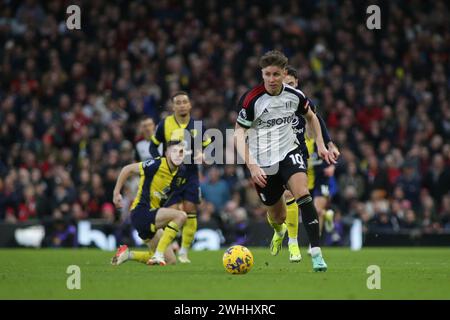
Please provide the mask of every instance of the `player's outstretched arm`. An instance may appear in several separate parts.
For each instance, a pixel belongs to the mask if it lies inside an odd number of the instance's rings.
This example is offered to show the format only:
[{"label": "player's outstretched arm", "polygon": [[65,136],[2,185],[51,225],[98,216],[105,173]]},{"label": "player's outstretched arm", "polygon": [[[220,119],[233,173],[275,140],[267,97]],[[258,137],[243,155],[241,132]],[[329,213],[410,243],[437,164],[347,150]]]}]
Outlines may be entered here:
[{"label": "player's outstretched arm", "polygon": [[[336,145],[332,141],[327,128],[325,122],[319,113],[315,112],[316,116],[319,121],[323,139],[326,146],[328,150],[332,155],[333,159],[337,161],[338,157],[340,156],[340,152]],[[312,131],[312,129],[311,131],[308,125],[308,132]],[[312,137],[316,140],[315,136]]]},{"label": "player's outstretched arm", "polygon": [[319,120],[318,119],[315,113],[310,109],[308,109],[307,113],[304,115],[309,125],[311,126],[314,138],[315,136],[318,153],[318,155],[322,158],[329,164],[335,164],[336,162],[333,155],[328,151],[325,145],[323,138]]},{"label": "player's outstretched arm", "polygon": [[266,184],[266,179],[267,177],[264,171],[258,166],[256,161],[250,154],[248,146],[246,142],[246,133],[247,129],[243,127],[238,124],[237,123],[235,127],[234,140],[235,144],[238,155],[244,160],[251,174],[253,181],[261,187],[264,187]]},{"label": "player's outstretched arm", "polygon": [[139,173],[139,169],[140,163],[133,163],[135,164],[130,164],[122,168],[122,169],[118,177],[113,193],[113,202],[116,207],[116,208],[120,209],[122,206],[122,197],[120,193],[121,190],[124,184],[127,180],[130,175],[133,174],[137,174]]}]

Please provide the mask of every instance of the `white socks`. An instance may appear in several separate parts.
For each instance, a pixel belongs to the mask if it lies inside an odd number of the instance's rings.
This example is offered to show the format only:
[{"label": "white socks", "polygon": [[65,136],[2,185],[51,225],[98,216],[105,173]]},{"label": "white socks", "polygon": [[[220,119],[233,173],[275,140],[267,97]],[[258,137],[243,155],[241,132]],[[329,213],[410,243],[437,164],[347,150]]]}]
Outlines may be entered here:
[{"label": "white socks", "polygon": [[179,255],[187,255],[188,251],[188,249],[183,247],[179,250],[178,256]]},{"label": "white socks", "polygon": [[311,256],[314,257],[318,255],[321,255],[321,251],[320,247],[312,247],[311,250]]}]

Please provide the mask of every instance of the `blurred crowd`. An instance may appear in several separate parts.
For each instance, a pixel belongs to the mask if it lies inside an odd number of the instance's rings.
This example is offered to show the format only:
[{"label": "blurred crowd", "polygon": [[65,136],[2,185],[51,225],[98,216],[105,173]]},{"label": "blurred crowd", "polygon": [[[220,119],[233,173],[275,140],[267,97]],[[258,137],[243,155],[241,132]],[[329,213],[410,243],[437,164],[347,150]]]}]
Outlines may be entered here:
[{"label": "blurred crowd", "polygon": [[[277,49],[283,51],[300,73],[300,87],[316,104],[342,154],[335,172],[335,194],[332,200],[338,235],[330,240],[339,243],[345,236],[345,219],[361,217],[365,230],[392,232],[415,230],[430,233],[450,231],[450,11],[448,1],[375,1],[257,0],[111,1],[8,0],[0,3],[0,222],[14,223],[36,219],[44,221],[75,221],[88,218],[104,219],[111,223],[121,223],[127,215],[115,210],[112,204],[112,190],[121,167],[138,159],[135,146],[145,135],[140,126],[143,116],[152,117],[155,123],[172,111],[168,97],[177,90],[184,90],[190,93],[194,118],[203,119],[207,128],[216,128],[223,132],[234,126],[237,115],[237,99],[248,89],[261,81],[258,59],[266,50]],[[239,165],[206,166],[202,168],[202,190],[204,199],[199,211],[199,223],[214,225],[238,243],[244,240],[250,221],[265,221],[265,215],[245,168]],[[378,3],[381,9],[381,30],[369,30],[366,26],[366,6]],[[66,7],[77,3],[81,9],[81,30],[66,30]],[[126,199],[132,200],[133,184],[125,190]]]}]

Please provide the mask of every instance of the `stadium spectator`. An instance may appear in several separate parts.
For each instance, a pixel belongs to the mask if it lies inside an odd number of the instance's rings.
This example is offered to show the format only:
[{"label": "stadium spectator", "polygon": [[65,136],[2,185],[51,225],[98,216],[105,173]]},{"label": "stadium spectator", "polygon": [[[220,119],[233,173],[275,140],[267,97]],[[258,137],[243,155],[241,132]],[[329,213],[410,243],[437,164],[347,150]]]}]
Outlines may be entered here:
[{"label": "stadium spectator", "polygon": [[137,161],[143,161],[147,160],[152,159],[152,155],[150,153],[150,142],[151,138],[154,133],[155,129],[155,123],[152,118],[146,117],[141,120],[139,126],[139,134],[135,140]]},{"label": "stadium spectator", "polygon": [[419,226],[416,219],[416,215],[414,211],[411,209],[410,209],[406,211],[406,212],[404,221],[401,222],[400,227],[401,229],[414,230],[418,228]]},{"label": "stadium spectator", "polygon": [[220,171],[217,167],[213,166],[208,170],[208,177],[206,181],[201,184],[201,189],[202,197],[207,201],[212,203],[217,210],[219,210],[224,207],[226,203],[230,198],[230,191],[228,186],[226,182],[220,177]]},{"label": "stadium spectator", "polygon": [[415,209],[419,204],[419,196],[420,192],[421,182],[420,178],[417,172],[418,167],[414,166],[412,163],[406,162],[405,163],[402,170],[402,175],[400,175],[397,181],[397,186],[403,191],[405,199],[411,202]]},{"label": "stadium spectator", "polygon": [[433,156],[431,165],[423,183],[424,187],[428,189],[430,193],[438,204],[440,203],[443,197],[450,189],[450,170],[449,163],[445,164],[445,159],[443,155],[438,153]]}]

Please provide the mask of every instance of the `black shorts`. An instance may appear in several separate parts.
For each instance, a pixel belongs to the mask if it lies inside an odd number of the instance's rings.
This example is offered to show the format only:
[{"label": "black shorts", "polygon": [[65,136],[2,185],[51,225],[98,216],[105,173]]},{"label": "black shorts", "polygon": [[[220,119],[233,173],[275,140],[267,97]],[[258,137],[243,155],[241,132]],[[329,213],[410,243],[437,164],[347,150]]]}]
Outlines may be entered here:
[{"label": "black shorts", "polygon": [[[255,184],[258,195],[265,206],[270,206],[276,203],[281,197],[286,189],[289,178],[296,173],[302,172],[306,174],[307,170],[307,155],[305,155],[297,148],[287,154],[283,160],[275,165],[278,169],[275,174],[267,175],[266,187],[262,188],[256,184]],[[262,169],[267,172],[274,172],[272,165],[268,171],[264,166]]]},{"label": "black shorts", "polygon": [[157,213],[159,209],[152,209],[141,207],[137,207],[131,211],[131,221],[133,226],[137,231],[140,238],[145,241],[153,238],[156,232],[155,219]]},{"label": "black shorts", "polygon": [[321,178],[316,178],[314,182],[314,187],[311,191],[310,189],[310,194],[314,197],[320,196],[325,197],[329,197],[330,195],[330,178],[328,177],[319,177]]}]

